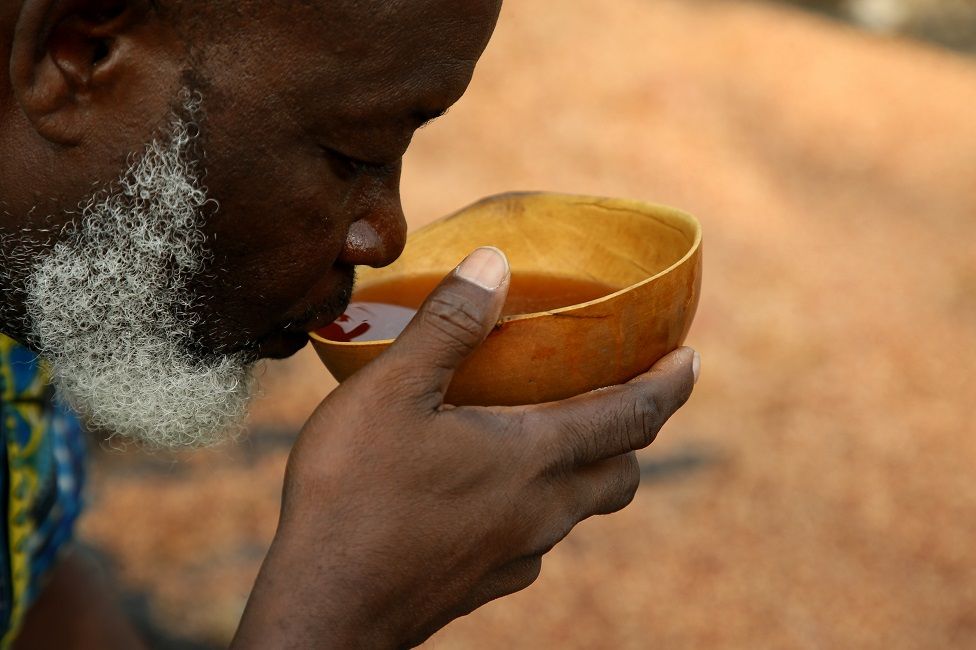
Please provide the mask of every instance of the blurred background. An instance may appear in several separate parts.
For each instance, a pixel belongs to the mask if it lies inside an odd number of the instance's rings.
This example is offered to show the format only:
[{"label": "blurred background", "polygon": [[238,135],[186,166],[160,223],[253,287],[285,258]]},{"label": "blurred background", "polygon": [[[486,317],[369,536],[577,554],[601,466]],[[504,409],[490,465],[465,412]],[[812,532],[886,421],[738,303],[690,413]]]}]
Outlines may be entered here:
[{"label": "blurred background", "polygon": [[[587,521],[547,557],[542,577],[533,587],[457,621],[427,644],[435,649],[542,648],[919,649],[976,647],[976,209],[976,25],[976,0],[861,0],[783,3],[724,0],[510,0],[468,94],[447,116],[419,134],[407,159],[402,195],[413,228],[490,194],[519,188],[631,197],[679,206],[701,217],[707,238],[704,295],[690,341],[704,356],[703,378],[691,402],[641,458],[645,480],[634,504],[621,514]],[[267,365],[248,437],[239,444],[187,456],[98,450],[92,470],[91,507],[81,531],[125,587],[127,605],[162,648],[217,648],[229,642],[275,527],[282,474],[290,444],[310,411],[335,384],[308,350],[290,361]]]}]

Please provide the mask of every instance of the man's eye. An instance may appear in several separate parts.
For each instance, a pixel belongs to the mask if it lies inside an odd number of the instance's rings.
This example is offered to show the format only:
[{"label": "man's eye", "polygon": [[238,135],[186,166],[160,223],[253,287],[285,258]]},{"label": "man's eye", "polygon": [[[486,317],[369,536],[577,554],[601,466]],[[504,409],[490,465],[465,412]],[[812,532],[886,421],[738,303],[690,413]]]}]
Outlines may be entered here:
[{"label": "man's eye", "polygon": [[366,175],[376,177],[387,177],[396,173],[399,166],[399,161],[392,163],[378,163],[367,161],[352,157],[334,149],[328,148],[325,150],[350,172],[355,175]]}]

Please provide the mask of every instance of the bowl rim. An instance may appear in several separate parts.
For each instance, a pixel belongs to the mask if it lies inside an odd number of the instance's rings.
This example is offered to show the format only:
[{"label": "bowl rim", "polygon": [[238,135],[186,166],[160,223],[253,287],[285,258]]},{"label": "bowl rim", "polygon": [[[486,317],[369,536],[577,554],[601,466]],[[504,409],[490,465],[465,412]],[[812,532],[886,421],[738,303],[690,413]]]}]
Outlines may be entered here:
[{"label": "bowl rim", "polygon": [[[635,212],[661,222],[655,212],[665,212],[691,225],[694,230],[694,239],[685,254],[670,266],[651,276],[606,295],[589,301],[555,309],[503,317],[498,324],[505,324],[534,319],[546,316],[562,314],[599,304],[652,282],[670,273],[684,264],[696,254],[701,247],[703,236],[701,223],[694,215],[672,206],[634,199],[593,197],[589,196],[542,192],[511,192],[484,198],[453,214],[424,226],[421,230],[441,221],[450,220],[460,216],[468,210],[484,203],[520,197],[543,197],[562,199],[579,204],[599,202],[618,206],[622,209],[631,209]],[[397,339],[387,339],[353,342],[337,341],[324,338],[313,331],[308,333],[313,342],[338,348],[388,347]]]}]

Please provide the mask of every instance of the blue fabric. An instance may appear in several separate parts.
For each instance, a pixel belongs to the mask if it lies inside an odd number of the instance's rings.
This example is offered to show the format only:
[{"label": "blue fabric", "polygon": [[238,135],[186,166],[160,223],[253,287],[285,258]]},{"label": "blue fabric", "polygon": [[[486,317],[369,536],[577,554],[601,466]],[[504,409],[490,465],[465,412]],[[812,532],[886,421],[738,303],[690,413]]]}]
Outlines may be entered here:
[{"label": "blue fabric", "polygon": [[54,399],[46,367],[34,354],[7,337],[0,335],[0,486],[0,650],[8,648],[27,610],[39,594],[48,571],[53,567],[61,550],[72,537],[75,522],[81,511],[84,480],[85,441],[80,421],[69,409]]}]

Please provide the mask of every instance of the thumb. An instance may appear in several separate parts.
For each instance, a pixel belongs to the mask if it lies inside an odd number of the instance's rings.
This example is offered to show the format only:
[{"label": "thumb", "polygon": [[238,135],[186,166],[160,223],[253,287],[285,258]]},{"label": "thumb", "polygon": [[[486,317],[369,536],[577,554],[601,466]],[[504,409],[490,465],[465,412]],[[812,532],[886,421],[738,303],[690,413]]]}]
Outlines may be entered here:
[{"label": "thumb", "polygon": [[[504,253],[495,247],[483,247],[474,251],[431,293],[411,322],[384,356],[384,364],[397,364],[414,380],[409,382],[410,390],[417,392],[416,398],[435,394],[439,406],[456,369],[469,354],[483,342],[500,318],[510,283],[510,268]],[[405,376],[398,371],[395,376]]]}]

